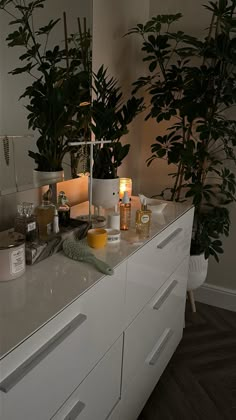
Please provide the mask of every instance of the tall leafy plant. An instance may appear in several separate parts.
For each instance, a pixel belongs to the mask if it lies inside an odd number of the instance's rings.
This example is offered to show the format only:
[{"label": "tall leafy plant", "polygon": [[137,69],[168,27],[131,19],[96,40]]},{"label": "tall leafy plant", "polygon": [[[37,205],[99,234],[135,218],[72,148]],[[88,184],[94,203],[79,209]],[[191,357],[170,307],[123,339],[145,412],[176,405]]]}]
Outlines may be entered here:
[{"label": "tall leafy plant", "polygon": [[175,165],[176,171],[172,173],[173,183],[170,189],[171,199],[178,201],[184,198],[191,198],[195,208],[195,214],[191,252],[197,254],[204,252],[206,258],[213,255],[218,262],[222,249],[221,234],[228,236],[230,223],[228,204],[235,200],[236,185],[234,172],[229,163],[236,163],[235,147],[236,143],[236,122],[231,116],[236,103],[236,40],[235,36],[236,24],[235,14],[236,0],[220,0],[215,2],[210,1],[203,7],[211,14],[209,27],[205,37],[199,39],[180,31],[173,31],[173,25],[182,17],[180,13],[173,15],[158,15],[144,24],[139,24],[130,30],[129,34],[135,34],[142,38],[143,61],[147,64],[147,75],[140,77],[135,83],[135,92],[141,89],[145,89],[150,100],[147,106],[148,112],[146,119],[153,118],[157,123],[157,127],[163,121],[168,121],[168,127],[165,133],[159,133],[151,147],[151,155],[147,161],[148,166],[156,159],[166,159],[167,163]]},{"label": "tall leafy plant", "polygon": [[33,82],[25,90],[20,98],[28,98],[29,102],[26,106],[28,112],[28,127],[39,132],[39,137],[37,141],[38,153],[29,151],[29,156],[35,160],[38,170],[47,171],[56,171],[62,169],[62,160],[64,156],[70,149],[68,145],[68,138],[70,139],[74,120],[81,102],[86,101],[88,97],[88,78],[86,70],[81,68],[82,58],[75,47],[70,45],[68,41],[65,15],[64,14],[65,40],[65,47],[57,45],[51,49],[47,47],[50,34],[59,23],[61,19],[51,20],[44,26],[36,28],[35,13],[45,5],[45,0],[36,0],[32,1],[24,0],[0,0],[0,9],[5,12],[11,17],[10,26],[14,28],[7,38],[8,47],[20,47],[21,54],[18,59],[23,64],[10,72],[14,75],[25,73],[32,77]]},{"label": "tall leafy plant", "polygon": [[[128,133],[128,126],[139,112],[142,110],[142,99],[138,99],[133,96],[126,102],[123,101],[123,95],[119,86],[117,80],[107,74],[107,70],[102,65],[97,73],[93,73],[93,81],[92,85],[93,91],[93,100],[91,106],[91,129],[96,139],[102,142],[94,147],[94,155],[93,178],[111,179],[117,177],[117,170],[128,153],[130,148],[129,144],[122,144],[120,140],[122,136]],[[101,143],[105,140],[112,140],[111,144]]]}]

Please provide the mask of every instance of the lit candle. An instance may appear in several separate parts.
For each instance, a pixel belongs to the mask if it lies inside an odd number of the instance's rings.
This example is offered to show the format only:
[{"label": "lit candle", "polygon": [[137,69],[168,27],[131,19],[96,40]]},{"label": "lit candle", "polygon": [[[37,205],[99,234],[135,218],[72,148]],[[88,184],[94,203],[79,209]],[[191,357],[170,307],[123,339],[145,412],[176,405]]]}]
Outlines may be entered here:
[{"label": "lit candle", "polygon": [[122,199],[124,194],[124,191],[126,191],[128,192],[128,196],[131,197],[132,193],[132,179],[130,178],[120,178],[120,189],[119,198]]}]

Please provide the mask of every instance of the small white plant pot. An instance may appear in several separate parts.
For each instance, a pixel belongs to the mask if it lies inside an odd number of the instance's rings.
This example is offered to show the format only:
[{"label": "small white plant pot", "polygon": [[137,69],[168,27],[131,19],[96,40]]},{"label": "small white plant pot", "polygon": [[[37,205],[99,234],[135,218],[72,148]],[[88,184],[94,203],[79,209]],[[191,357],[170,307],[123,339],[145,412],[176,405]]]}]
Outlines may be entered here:
[{"label": "small white plant pot", "polygon": [[64,180],[64,172],[63,170],[59,171],[54,171],[50,172],[44,171],[33,170],[33,180],[35,185],[40,186],[54,183],[61,182]]},{"label": "small white plant pot", "polygon": [[187,286],[187,290],[193,290],[198,288],[205,282],[207,274],[208,268],[208,259],[205,259],[204,254],[203,252],[203,254],[190,256],[189,263],[189,273]]},{"label": "small white plant pot", "polygon": [[119,202],[119,178],[111,179],[99,179],[93,178],[92,181],[92,204],[97,207],[110,208],[115,207]]}]

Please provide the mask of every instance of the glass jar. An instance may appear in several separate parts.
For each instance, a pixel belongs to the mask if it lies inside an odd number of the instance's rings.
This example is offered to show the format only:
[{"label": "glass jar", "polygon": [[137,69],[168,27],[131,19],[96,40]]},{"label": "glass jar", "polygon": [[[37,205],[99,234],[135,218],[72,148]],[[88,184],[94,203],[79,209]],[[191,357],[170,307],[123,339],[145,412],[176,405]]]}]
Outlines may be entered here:
[{"label": "glass jar", "polygon": [[30,203],[24,202],[17,205],[17,214],[15,220],[15,231],[24,235],[27,242],[33,242],[37,240],[38,236],[38,228],[37,224],[36,217],[33,213],[34,207],[33,203]]},{"label": "glass jar", "polygon": [[43,200],[41,205],[37,206],[35,210],[35,214],[37,219],[39,234],[39,238],[42,240],[46,240],[49,238],[53,231],[53,223],[54,217],[55,207],[51,202],[47,200]]}]

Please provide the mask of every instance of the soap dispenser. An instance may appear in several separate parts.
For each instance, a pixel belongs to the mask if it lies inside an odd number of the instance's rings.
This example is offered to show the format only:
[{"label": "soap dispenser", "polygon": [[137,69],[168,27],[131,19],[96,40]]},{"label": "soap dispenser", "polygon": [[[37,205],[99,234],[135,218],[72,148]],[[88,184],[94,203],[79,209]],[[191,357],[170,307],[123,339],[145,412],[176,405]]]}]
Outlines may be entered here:
[{"label": "soap dispenser", "polygon": [[151,219],[151,214],[152,214],[151,210],[147,209],[147,205],[145,197],[141,205],[141,209],[136,211],[136,232],[143,238],[148,238],[149,236],[150,227]]},{"label": "soap dispenser", "polygon": [[130,228],[131,220],[131,205],[129,196],[127,191],[124,191],[124,195],[123,196],[122,201],[120,204],[120,230],[127,230]]}]

